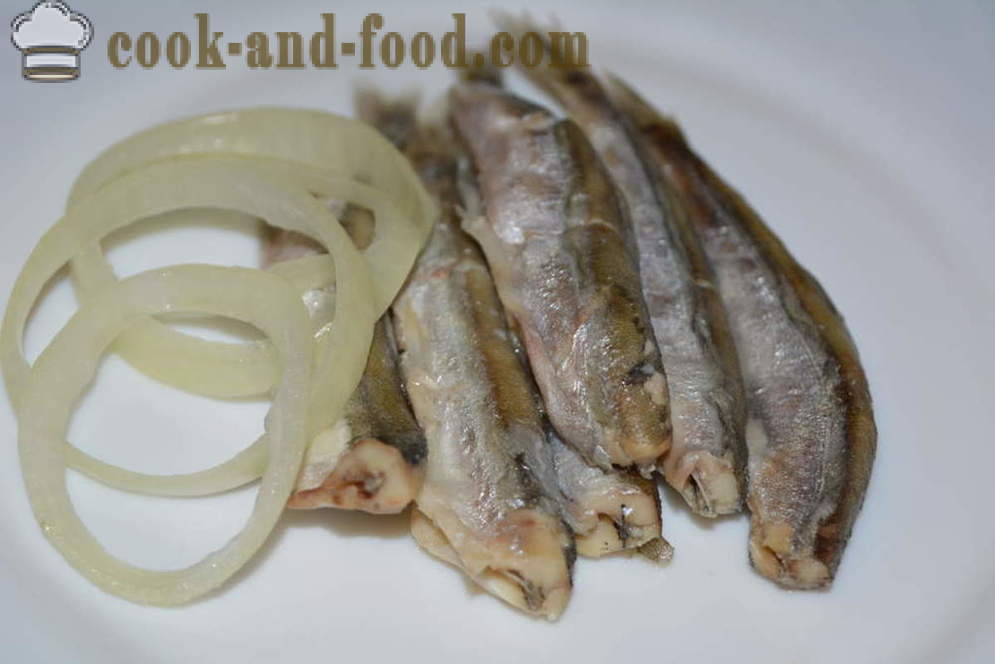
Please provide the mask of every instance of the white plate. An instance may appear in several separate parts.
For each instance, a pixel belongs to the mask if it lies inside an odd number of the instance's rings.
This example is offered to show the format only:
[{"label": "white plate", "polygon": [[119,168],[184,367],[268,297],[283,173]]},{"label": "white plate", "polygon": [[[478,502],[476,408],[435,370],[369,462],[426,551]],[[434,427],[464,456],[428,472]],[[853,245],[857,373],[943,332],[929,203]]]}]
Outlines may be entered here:
[{"label": "white plate", "polygon": [[[831,592],[785,593],[753,573],[746,562],[746,519],[699,524],[669,499],[664,525],[678,552],[671,567],[658,570],[638,560],[579,561],[572,604],[557,625],[529,620],[470,588],[455,571],[421,553],[406,535],[405,520],[325,512],[288,514],[262,554],[221,593],[183,609],[141,608],[103,594],[73,572],[43,539],[23,495],[16,454],[16,424],[8,406],[0,408],[0,641],[6,662],[219,662],[428,660],[441,663],[472,660],[825,662],[992,661],[994,542],[989,495],[995,458],[993,406],[993,224],[994,10],[983,3],[859,3],[765,3],[609,4],[564,3],[554,9],[568,29],[588,31],[595,63],[621,73],[682,120],[699,150],[748,197],[832,295],[855,335],[870,378],[880,433],[879,453],[864,511]],[[441,92],[450,74],[441,69],[362,72],[351,63],[335,71],[112,70],[103,52],[111,32],[195,30],[192,15],[207,2],[119,3],[79,0],[73,5],[92,19],[98,36],[83,56],[83,77],[77,82],[44,86],[19,80],[17,52],[1,45],[3,242],[0,246],[0,288],[5,294],[40,234],[57,218],[75,173],[102,148],[132,132],[176,116],[254,104],[284,104],[348,111],[351,83],[362,77],[391,87],[416,86]],[[265,403],[220,404],[161,389],[111,357],[72,425],[72,438],[84,448],[138,469],[180,471],[220,460],[258,433]],[[85,520],[116,554],[143,564],[167,567],[188,563],[230,538],[249,510],[251,490],[204,501],[153,500],[120,495],[73,476],[70,485]],[[122,272],[183,260],[252,263],[255,246],[247,233],[218,229],[172,229],[154,241],[142,235],[121,241],[112,258]],[[315,30],[320,11],[337,11],[340,35],[356,31],[365,11],[322,2],[274,3],[211,4],[214,29],[238,36],[254,30]],[[377,3],[391,30],[448,30],[449,3]],[[72,310],[71,289],[55,286],[31,329],[28,347],[35,354]],[[471,36],[490,31],[485,8],[466,7]],[[547,3],[528,3],[535,14],[546,16]]]}]

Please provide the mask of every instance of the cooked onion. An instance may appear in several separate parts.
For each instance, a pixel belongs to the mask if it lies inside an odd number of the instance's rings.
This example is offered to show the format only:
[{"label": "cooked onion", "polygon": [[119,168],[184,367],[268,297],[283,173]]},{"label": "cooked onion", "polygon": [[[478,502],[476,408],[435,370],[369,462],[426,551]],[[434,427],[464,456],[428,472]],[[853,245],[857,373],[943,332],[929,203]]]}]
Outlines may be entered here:
[{"label": "cooked onion", "polygon": [[[260,547],[286,502],[310,440],[338,419],[364,368],[374,322],[394,298],[431,227],[435,208],[405,159],[371,127],[319,112],[265,109],[206,116],[159,127],[120,143],[92,163],[77,180],[66,215],[39,241],[14,285],[0,331],[0,363],[18,418],[21,459],[31,504],[47,536],[71,564],[100,587],[133,601],[165,605],[186,602],[220,585]],[[272,390],[274,402],[262,437],[229,461],[196,473],[166,476],[136,473],[93,458],[64,441],[72,405],[94,374],[99,358],[116,339],[114,348],[145,373],[196,393],[212,395],[257,394]],[[143,570],[108,555],[80,521],[65,490],[66,465],[117,488],[161,495],[202,495],[238,486],[263,476],[254,512],[242,532],[227,545],[188,569],[166,572]],[[168,212],[196,209],[232,210],[311,237],[329,252],[272,266],[268,271],[200,266],[164,268],[117,281],[99,245],[109,233],[137,221]],[[25,322],[48,280],[69,261],[82,296],[80,309],[31,367],[22,351]],[[173,312],[195,312],[241,319],[263,330],[266,342],[228,344],[205,341],[166,327],[152,316]],[[321,198],[334,198],[371,209],[375,219],[375,240],[361,255]],[[309,317],[301,294],[319,289],[335,296],[322,316]]]},{"label": "cooked onion", "polygon": [[[310,195],[281,189],[269,170],[247,161],[224,158],[207,158],[188,163],[161,163],[123,177],[74,208],[40,240],[14,286],[0,335],[0,351],[8,390],[17,405],[22,384],[31,370],[20,348],[27,317],[46,282],[72,256],[73,248],[96,241],[111,231],[174,207],[214,207],[235,210],[264,219],[275,226],[304,233],[322,243],[331,253],[310,262],[310,275],[296,274],[299,289],[312,287],[331,273],[330,261],[336,266],[336,318],[341,311],[371,326],[374,316],[367,266],[335,218]],[[73,447],[67,456],[72,466],[112,487],[160,495],[202,495],[236,487],[258,478],[265,464],[265,442],[261,439],[244,452],[225,463],[198,473],[169,476],[156,476],[125,470],[92,458]],[[314,389],[323,392],[339,371],[328,355],[328,329],[319,332],[319,379]],[[200,366],[178,364],[179,371],[186,371],[199,380],[212,378]],[[320,407],[314,416],[321,418],[315,426],[328,426],[337,418],[335,413]],[[358,346],[363,359],[369,346],[369,337]],[[307,265],[299,262],[298,273]]]},{"label": "cooked onion", "polygon": [[[125,333],[115,345],[115,350],[143,373],[175,387],[206,396],[225,397],[241,397],[262,394],[271,388],[277,369],[266,343],[229,343],[204,340],[173,329],[156,320],[148,319]],[[159,164],[194,165],[200,163],[231,164],[234,168],[246,163],[264,171],[268,180],[301,193],[312,192],[345,200],[369,207],[374,210],[379,230],[386,236],[404,238],[406,244],[382,243],[377,262],[391,260],[383,248],[399,252],[392,259],[408,268],[425,237],[411,233],[412,224],[399,214],[390,201],[378,200],[378,193],[370,187],[327,171],[279,160],[265,159],[247,160],[243,158],[221,155],[166,161]],[[115,277],[96,243],[89,243],[90,249],[74,258],[74,275],[82,291],[82,299],[113,282]],[[373,284],[383,284],[386,274],[396,292],[402,280],[385,270]],[[378,302],[374,302],[378,316],[382,311]],[[325,219],[335,219],[326,210]],[[367,264],[373,264],[367,253]]]},{"label": "cooked onion", "polygon": [[[31,505],[46,537],[79,572],[106,591],[137,603],[171,605],[185,603],[221,585],[259,549],[277,520],[292,489],[310,435],[307,416],[313,342],[306,310],[286,280],[255,270],[201,266],[180,266],[139,274],[105,290],[82,307],[38,358],[20,393],[19,449],[23,473]],[[67,492],[63,443],[74,404],[95,373],[100,356],[117,335],[144,316],[169,311],[202,312],[237,318],[256,326],[269,336],[280,357],[284,370],[266,420],[269,460],[252,513],[244,529],[222,548],[186,569],[172,571],[154,571],[130,565],[107,553],[78,517]],[[362,357],[362,349],[344,344],[335,347],[343,364],[356,364],[354,357]],[[340,380],[331,408],[340,409],[350,392]]]},{"label": "cooked onion", "polygon": [[[255,394],[270,387],[276,367],[269,346],[263,343],[230,344],[208,341],[176,332],[151,318],[135,324],[114,347],[116,351],[125,353],[135,366],[152,376],[182,389],[207,396]],[[209,469],[194,473],[160,476],[138,473],[97,460],[74,448],[67,451],[70,466],[110,486],[129,491],[168,496],[197,496],[229,490],[257,479],[266,465],[263,441],[258,441],[242,453]],[[271,182],[278,182],[291,189],[305,188],[327,194],[334,193],[343,199],[354,201],[374,209],[383,221],[383,232],[396,231],[402,236],[405,222],[395,214],[390,205],[379,202],[370,187],[312,168],[260,158],[249,163]],[[302,292],[331,285],[334,281],[334,268],[328,256],[313,256],[273,266],[270,270],[290,278]],[[229,164],[236,172],[248,163],[240,158],[219,156],[192,159],[188,162],[163,162],[158,166],[171,163],[179,167],[201,163],[225,168]],[[327,210],[321,223],[341,229]],[[84,284],[90,276],[85,264],[76,276]],[[145,336],[131,334],[137,330],[145,332]],[[101,288],[114,281],[110,281],[100,281]],[[90,283],[89,288],[97,289],[97,283]],[[420,247],[421,239],[411,238]]]},{"label": "cooked onion", "polygon": [[[233,210],[266,220],[273,225],[305,234],[323,244],[331,252],[335,268],[338,302],[348,310],[355,307],[376,316],[369,290],[361,289],[357,296],[355,284],[365,282],[369,277],[366,263],[358,253],[335,218],[311,196],[280,186],[270,170],[251,161],[214,157],[195,160],[154,164],[118,179],[100,192],[70,209],[66,216],[45,234],[33,251],[24,270],[15,283],[8,305],[0,348],[8,390],[15,398],[30,368],[21,351],[23,331],[30,310],[48,279],[77,253],[80,247],[91,246],[109,233],[139,220],[175,209],[204,207]],[[172,370],[193,372],[198,380],[210,378],[197,366],[186,366]]]},{"label": "cooked onion", "polygon": [[[373,269],[377,313],[382,315],[402,284],[428,234],[436,210],[409,164],[384,137],[363,123],[323,112],[283,109],[256,109],[198,117],[160,126],[121,141],[91,163],[78,178],[70,198],[70,205],[122,174],[151,162],[194,158],[205,155],[239,155],[267,161],[271,167],[317,196],[349,201],[374,211],[374,240],[364,252]],[[264,344],[233,344],[197,339],[151,319],[123,335],[114,349],[143,373],[177,387],[208,396],[248,396],[263,393],[272,385],[275,368]],[[97,244],[93,244],[73,260],[73,273],[85,296],[116,278]],[[206,381],[186,370],[190,367],[200,368],[212,378]]]}]

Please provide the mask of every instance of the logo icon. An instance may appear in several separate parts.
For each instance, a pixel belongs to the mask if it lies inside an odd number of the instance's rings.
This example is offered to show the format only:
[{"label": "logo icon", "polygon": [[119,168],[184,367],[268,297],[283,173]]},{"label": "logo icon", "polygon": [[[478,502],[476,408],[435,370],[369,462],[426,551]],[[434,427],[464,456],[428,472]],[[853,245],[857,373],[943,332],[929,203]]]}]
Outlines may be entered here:
[{"label": "logo icon", "polygon": [[69,6],[59,0],[41,0],[32,9],[17,16],[12,22],[12,43],[23,53],[22,70],[24,78],[31,81],[52,82],[74,80],[80,76],[80,52],[88,46],[92,37],[92,26],[88,18],[71,10]]}]

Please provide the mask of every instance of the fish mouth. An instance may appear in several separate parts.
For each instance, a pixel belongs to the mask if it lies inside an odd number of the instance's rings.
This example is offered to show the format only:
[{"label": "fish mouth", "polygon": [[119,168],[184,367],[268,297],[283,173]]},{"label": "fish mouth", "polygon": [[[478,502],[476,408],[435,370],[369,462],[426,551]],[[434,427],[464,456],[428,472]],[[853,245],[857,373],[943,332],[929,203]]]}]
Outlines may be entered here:
[{"label": "fish mouth", "polygon": [[749,545],[751,561],[754,567],[759,573],[786,588],[808,590],[828,587],[832,580],[832,574],[828,566],[810,552],[797,551],[793,544],[795,532],[791,526],[782,522],[760,524],[755,518],[752,524]]},{"label": "fish mouth", "polygon": [[572,585],[563,527],[548,515],[526,508],[513,511],[502,520],[495,534],[484,541],[464,531],[451,539],[442,528],[417,507],[412,512],[411,532],[418,544],[429,553],[464,571],[483,589],[514,607],[532,615],[554,620],[563,612],[570,596]]},{"label": "fish mouth", "polygon": [[585,506],[585,512],[595,515],[589,526],[575,532],[577,553],[582,556],[595,558],[630,549],[635,549],[661,536],[661,522],[654,496],[635,492],[610,492],[589,503]]},{"label": "fish mouth", "polygon": [[423,470],[408,463],[397,448],[375,438],[365,438],[358,441],[340,457],[333,470],[317,488],[295,491],[288,501],[287,506],[294,509],[311,509],[325,507],[361,511],[376,514],[395,514],[400,512],[413,500],[421,486],[424,475]]},{"label": "fish mouth", "polygon": [[742,508],[742,494],[738,477],[731,459],[704,453],[692,455],[680,468],[678,473],[668,473],[668,481],[678,492],[693,511],[700,516],[711,518],[740,512]]}]

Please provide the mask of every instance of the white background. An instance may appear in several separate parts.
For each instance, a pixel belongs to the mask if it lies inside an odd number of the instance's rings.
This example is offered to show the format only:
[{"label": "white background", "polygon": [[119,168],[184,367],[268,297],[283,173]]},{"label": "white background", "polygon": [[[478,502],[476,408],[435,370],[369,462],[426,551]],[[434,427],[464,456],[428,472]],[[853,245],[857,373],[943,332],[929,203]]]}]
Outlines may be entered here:
[{"label": "white background", "polygon": [[[750,199],[803,263],[817,275],[847,318],[869,373],[880,433],[879,453],[867,500],[834,588],[821,594],[780,591],[748,569],[745,518],[705,525],[689,517],[670,496],[665,502],[665,530],[678,551],[671,567],[658,570],[638,560],[579,561],[572,605],[557,625],[531,620],[472,590],[455,571],[421,553],[409,539],[404,520],[327,512],[290,514],[252,565],[221,592],[183,609],[140,608],[101,593],[72,571],[43,539],[30,513],[19,476],[14,418],[8,404],[0,405],[0,637],[4,662],[375,661],[391,656],[419,661],[532,661],[993,662],[995,551],[992,514],[995,271],[990,264],[995,244],[995,6],[987,2],[854,2],[837,3],[759,2],[527,3],[539,18],[554,10],[567,29],[588,31],[595,65],[623,74],[662,107],[676,114],[701,152]],[[195,32],[194,12],[210,11],[213,28],[236,38],[255,30],[317,31],[320,11],[336,11],[340,40],[373,8],[385,15],[388,31],[449,30],[453,3],[379,1],[361,9],[334,2],[78,2],[96,29],[79,82],[43,85],[20,80],[20,54],[5,40],[0,45],[0,228],[0,296],[5,300],[23,260],[44,230],[58,218],[73,177],[100,150],[127,134],[178,116],[256,104],[307,106],[349,112],[352,85],[363,78],[393,89],[424,87],[427,99],[443,90],[452,75],[442,69],[362,72],[345,60],[337,71],[249,72],[233,60],[228,71],[112,69],[105,58],[107,38],[114,31]],[[148,471],[179,472],[218,462],[258,434],[266,403],[224,404],[183,395],[153,384],[111,357],[71,426],[74,443],[116,462]],[[236,533],[252,502],[251,489],[212,499],[172,501],[121,496],[72,475],[69,484],[84,519],[115,555],[158,568],[189,564]],[[255,262],[254,236],[234,223],[206,229],[169,227],[155,239],[135,232],[115,237],[111,258],[122,274],[177,261]],[[26,346],[35,355],[73,310],[72,289],[59,282],[35,318]],[[490,33],[485,6],[465,5],[471,37]],[[0,20],[28,9],[5,0]]]}]

